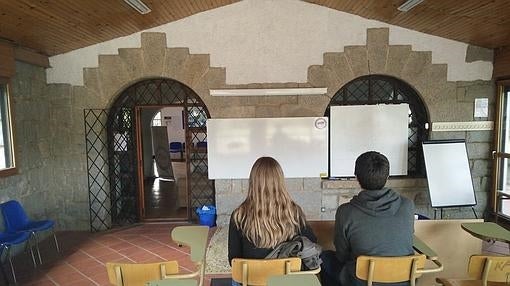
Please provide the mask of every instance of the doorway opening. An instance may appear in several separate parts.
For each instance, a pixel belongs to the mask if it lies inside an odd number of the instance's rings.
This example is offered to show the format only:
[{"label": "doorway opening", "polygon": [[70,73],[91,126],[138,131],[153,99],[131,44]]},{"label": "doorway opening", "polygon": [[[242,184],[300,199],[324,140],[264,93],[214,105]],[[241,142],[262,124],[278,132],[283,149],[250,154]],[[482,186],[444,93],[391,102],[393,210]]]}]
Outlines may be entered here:
[{"label": "doorway opening", "polygon": [[158,219],[184,220],[188,219],[188,196],[185,148],[186,142],[184,119],[184,106],[166,106],[164,107],[140,107],[140,133],[142,149],[143,181],[143,207],[143,218],[147,220]]}]

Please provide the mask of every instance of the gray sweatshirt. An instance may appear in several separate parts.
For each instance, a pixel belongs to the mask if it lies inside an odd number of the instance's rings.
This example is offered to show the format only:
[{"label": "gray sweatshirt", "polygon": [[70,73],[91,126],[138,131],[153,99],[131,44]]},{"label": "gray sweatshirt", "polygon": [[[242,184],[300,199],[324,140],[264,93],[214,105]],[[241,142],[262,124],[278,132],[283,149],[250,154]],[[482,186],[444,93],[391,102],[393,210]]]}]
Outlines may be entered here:
[{"label": "gray sweatshirt", "polygon": [[[413,254],[414,212],[414,205],[409,199],[402,197],[396,192],[390,189],[382,189],[380,190],[363,190],[348,203],[343,204],[338,208],[336,213],[334,241],[338,260],[344,265],[340,274],[341,285],[364,285],[355,279],[355,268],[356,258],[361,255],[378,256],[403,256]],[[406,284],[393,284],[397,286]]]}]

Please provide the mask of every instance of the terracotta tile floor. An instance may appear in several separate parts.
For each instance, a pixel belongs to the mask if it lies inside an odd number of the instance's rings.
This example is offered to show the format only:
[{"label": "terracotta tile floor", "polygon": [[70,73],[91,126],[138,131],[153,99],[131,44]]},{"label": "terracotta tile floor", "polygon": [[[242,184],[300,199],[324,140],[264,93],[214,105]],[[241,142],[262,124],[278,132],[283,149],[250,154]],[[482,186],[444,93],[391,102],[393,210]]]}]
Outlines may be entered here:
[{"label": "terracotta tile floor", "polygon": [[[61,248],[61,253],[57,254],[54,247],[53,240],[47,240],[43,242],[41,249],[43,264],[34,269],[29,255],[22,255],[16,258],[14,263],[19,285],[109,285],[105,266],[105,262],[155,262],[169,260],[178,260],[181,272],[190,272],[195,268],[189,259],[189,249],[185,247],[180,247],[171,241],[170,232],[177,224],[164,224],[144,224],[118,230],[93,234],[86,232],[59,232],[58,237]],[[209,286],[211,277],[226,277],[219,275],[208,275],[205,282],[205,286]],[[5,268],[11,281],[9,267]],[[215,232],[213,227],[210,232],[210,237]],[[5,282],[0,279],[0,284]]]},{"label": "terracotta tile floor", "polygon": [[[162,224],[142,224],[127,228],[94,234],[87,232],[62,232],[58,234],[60,245],[62,250],[60,254],[56,254],[52,239],[44,241],[41,248],[43,264],[34,269],[30,258],[27,254],[16,257],[15,268],[18,279],[19,285],[38,285],[42,286],[51,285],[109,285],[104,262],[116,261],[131,262],[155,262],[167,260],[178,260],[182,272],[189,272],[194,268],[188,257],[189,249],[185,247],[179,247],[170,240],[170,231],[179,224],[160,223]],[[508,245],[501,243],[489,244],[484,242],[483,247],[485,253],[492,254],[496,253],[506,255],[510,254]],[[209,286],[211,278],[226,277],[230,275],[206,275],[205,286]],[[210,238],[215,231],[213,227],[210,232]],[[9,269],[5,269],[11,281]],[[0,278],[0,284],[5,283]]]}]

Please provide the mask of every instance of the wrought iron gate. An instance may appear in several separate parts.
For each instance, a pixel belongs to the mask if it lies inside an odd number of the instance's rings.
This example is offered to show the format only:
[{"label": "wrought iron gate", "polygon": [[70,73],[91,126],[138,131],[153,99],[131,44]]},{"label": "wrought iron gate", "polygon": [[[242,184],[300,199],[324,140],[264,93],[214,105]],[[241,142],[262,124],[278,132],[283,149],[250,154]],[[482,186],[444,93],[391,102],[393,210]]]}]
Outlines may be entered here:
[{"label": "wrought iron gate", "polygon": [[[190,199],[190,206],[189,211],[193,210],[200,206],[208,204],[215,204],[215,194],[214,181],[208,179],[207,144],[206,119],[209,118],[208,111],[197,97],[187,97],[185,111],[186,125],[186,145],[189,146],[187,156],[188,185],[191,194]],[[191,212],[192,216],[196,216],[195,212]]]},{"label": "wrought iron gate", "polygon": [[110,185],[108,173],[108,154],[106,140],[107,140],[106,129],[108,115],[107,110],[97,109],[84,110],[85,136],[87,160],[88,186],[89,190],[90,222],[90,227],[93,232],[107,229],[111,227],[110,198],[109,191]]},{"label": "wrought iron gate", "polygon": [[131,224],[139,220],[138,213],[138,199],[136,137],[134,110],[138,106],[182,106],[184,110],[184,115],[186,139],[186,155],[189,198],[188,203],[189,218],[195,215],[190,211],[204,204],[215,204],[214,181],[208,179],[206,119],[210,117],[207,108],[198,96],[187,86],[177,81],[169,79],[150,79],[138,82],[124,90],[113,104],[109,111],[100,109],[89,109],[84,111],[85,132],[89,188],[91,231],[98,231],[107,229],[113,226]]},{"label": "wrought iron gate", "polygon": [[93,232],[109,229],[113,226],[130,224],[137,221],[136,188],[136,179],[131,175],[133,163],[129,161],[136,150],[132,138],[129,133],[134,131],[129,129],[132,118],[132,114],[124,110],[122,118],[112,118],[107,110],[99,109],[86,109],[84,113],[88,179],[90,212],[90,225]]}]

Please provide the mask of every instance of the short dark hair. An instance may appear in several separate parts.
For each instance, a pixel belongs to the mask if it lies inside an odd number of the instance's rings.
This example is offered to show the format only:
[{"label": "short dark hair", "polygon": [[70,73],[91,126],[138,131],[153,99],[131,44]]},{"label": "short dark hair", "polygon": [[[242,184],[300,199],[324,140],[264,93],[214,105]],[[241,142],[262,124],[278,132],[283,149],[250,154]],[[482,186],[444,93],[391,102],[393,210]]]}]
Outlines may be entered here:
[{"label": "short dark hair", "polygon": [[382,154],[378,152],[373,151],[369,151],[360,155],[356,160],[355,167],[355,174],[360,185],[363,189],[370,190],[376,190],[381,189],[385,186],[387,179],[389,175],[389,162],[387,158]]}]

